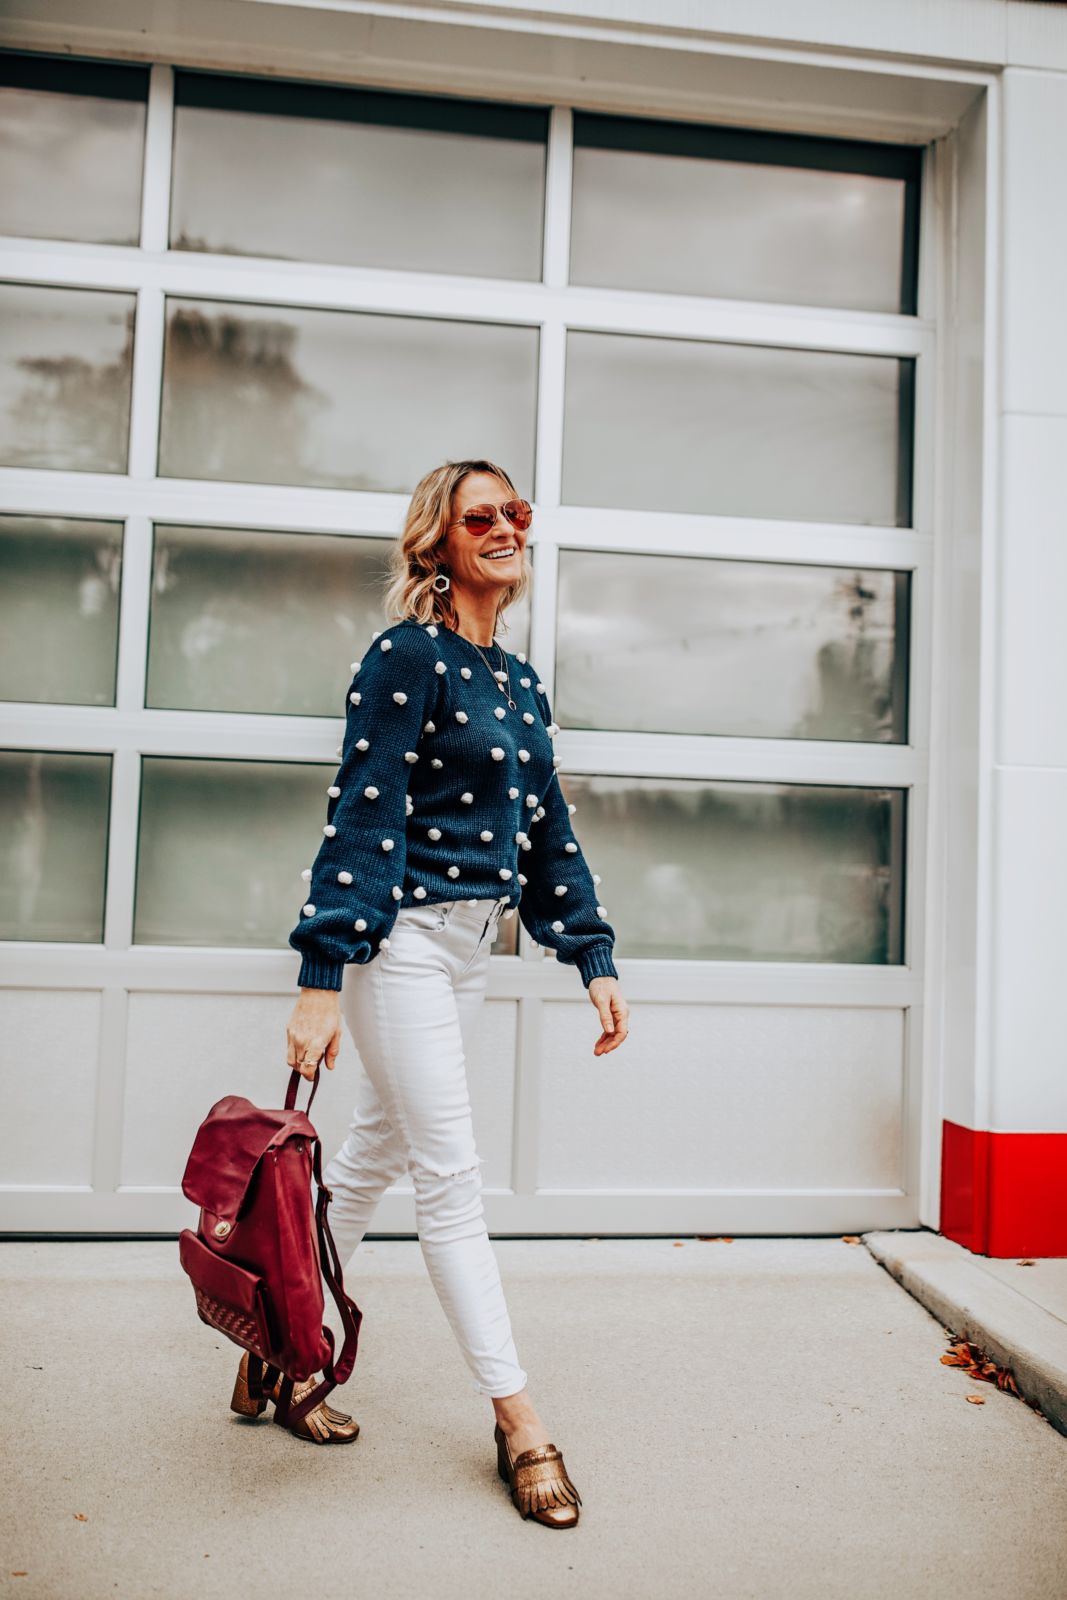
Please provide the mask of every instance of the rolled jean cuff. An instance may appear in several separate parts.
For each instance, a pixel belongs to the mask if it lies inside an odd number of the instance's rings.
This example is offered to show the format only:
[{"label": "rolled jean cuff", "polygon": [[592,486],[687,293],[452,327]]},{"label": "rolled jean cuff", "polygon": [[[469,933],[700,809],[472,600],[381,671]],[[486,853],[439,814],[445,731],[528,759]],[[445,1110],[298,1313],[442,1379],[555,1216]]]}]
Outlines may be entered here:
[{"label": "rolled jean cuff", "polygon": [[577,957],[577,963],[584,985],[588,987],[592,979],[599,976],[609,976],[617,979],[619,975],[614,963],[611,944],[601,941],[585,948]]}]

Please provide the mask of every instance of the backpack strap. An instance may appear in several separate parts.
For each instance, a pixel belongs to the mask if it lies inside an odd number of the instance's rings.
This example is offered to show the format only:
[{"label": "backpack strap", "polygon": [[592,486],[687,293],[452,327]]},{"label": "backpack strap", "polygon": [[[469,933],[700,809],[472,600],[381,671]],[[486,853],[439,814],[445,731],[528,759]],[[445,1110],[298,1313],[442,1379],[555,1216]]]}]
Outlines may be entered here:
[{"label": "backpack strap", "polygon": [[[322,1331],[330,1349],[330,1355],[324,1367],[322,1381],[296,1404],[292,1404],[292,1380],[283,1380],[273,1420],[284,1426],[299,1421],[334,1389],[349,1379],[355,1363],[362,1312],[344,1290],[342,1267],[327,1216],[331,1192],[324,1186],[321,1167],[321,1143],[316,1137],[312,1147],[314,1177],[318,1188],[315,1214],[322,1274],[330,1289],[341,1319],[344,1337],[340,1355],[334,1358],[335,1343],[332,1331],[324,1326]],[[295,1082],[290,1086],[295,1099]],[[294,1072],[294,1080],[301,1076]]]}]

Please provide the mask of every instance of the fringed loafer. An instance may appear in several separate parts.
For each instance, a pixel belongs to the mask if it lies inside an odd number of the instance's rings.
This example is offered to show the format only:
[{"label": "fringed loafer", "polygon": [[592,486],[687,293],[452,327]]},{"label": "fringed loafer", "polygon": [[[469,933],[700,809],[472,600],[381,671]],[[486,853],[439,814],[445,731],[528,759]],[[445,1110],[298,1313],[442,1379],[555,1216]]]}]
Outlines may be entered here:
[{"label": "fringed loafer", "polygon": [[530,1448],[513,1457],[507,1437],[497,1422],[494,1432],[496,1442],[499,1475],[509,1486],[513,1503],[523,1518],[530,1517],[551,1527],[572,1527],[578,1522],[581,1497],[568,1475],[561,1452],[552,1443]]},{"label": "fringed loafer", "polygon": [[[349,1442],[358,1437],[359,1425],[351,1415],[335,1409],[324,1400],[297,1422],[285,1425],[294,1435],[321,1444]],[[239,1415],[258,1416],[264,1411],[269,1397],[277,1405],[282,1381],[281,1374],[277,1377],[272,1387],[258,1396],[250,1395],[248,1383],[248,1353],[244,1352],[241,1359],[229,1408]],[[315,1385],[318,1379],[312,1378],[294,1385],[292,1399],[295,1404]]]}]

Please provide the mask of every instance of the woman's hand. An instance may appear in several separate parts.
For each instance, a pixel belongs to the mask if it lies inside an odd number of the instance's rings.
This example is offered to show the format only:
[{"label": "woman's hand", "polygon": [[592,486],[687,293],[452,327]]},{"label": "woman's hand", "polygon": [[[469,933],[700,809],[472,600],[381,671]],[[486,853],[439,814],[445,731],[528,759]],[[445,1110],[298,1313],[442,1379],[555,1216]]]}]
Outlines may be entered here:
[{"label": "woman's hand", "polygon": [[624,999],[617,979],[610,976],[600,976],[592,979],[587,988],[590,999],[597,1009],[604,1029],[593,1048],[594,1055],[600,1055],[615,1049],[623,1043],[628,1033],[629,1008]]},{"label": "woman's hand", "polygon": [[324,1055],[326,1068],[333,1071],[341,1043],[342,1033],[339,990],[302,988],[287,1027],[287,1059],[289,1067],[298,1071],[307,1079],[313,1079],[317,1068]]}]

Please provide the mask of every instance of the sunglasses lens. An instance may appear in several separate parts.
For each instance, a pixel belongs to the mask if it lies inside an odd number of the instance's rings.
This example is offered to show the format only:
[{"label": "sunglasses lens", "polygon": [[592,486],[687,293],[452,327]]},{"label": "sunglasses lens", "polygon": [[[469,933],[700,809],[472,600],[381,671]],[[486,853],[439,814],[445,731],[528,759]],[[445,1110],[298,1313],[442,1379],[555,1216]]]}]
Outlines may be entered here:
[{"label": "sunglasses lens", "polygon": [[488,532],[492,527],[496,519],[495,507],[480,507],[467,508],[464,514],[463,518],[467,531],[472,534],[479,535]]},{"label": "sunglasses lens", "polygon": [[532,508],[529,502],[523,499],[516,499],[508,502],[502,507],[502,511],[509,519],[514,527],[520,531],[527,529],[532,523]]}]

